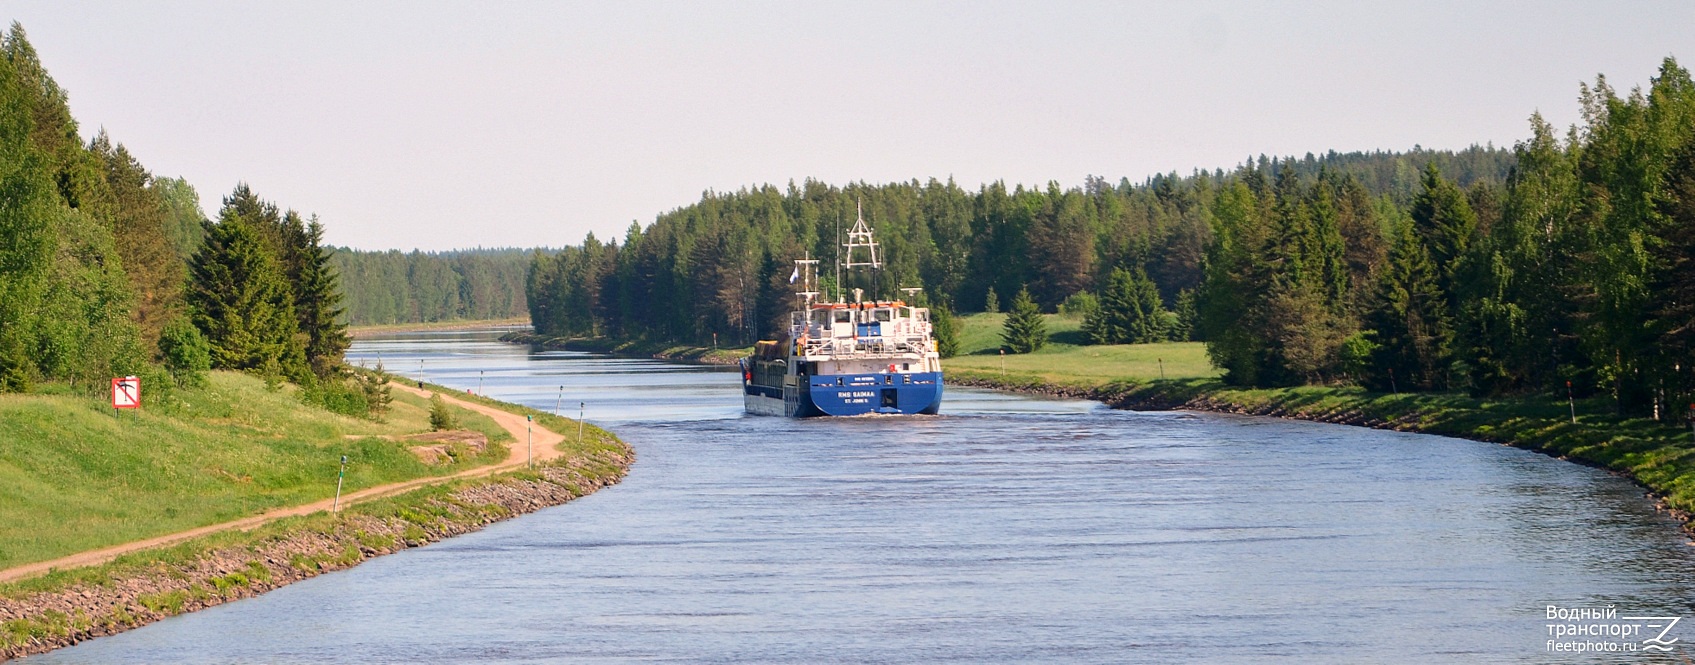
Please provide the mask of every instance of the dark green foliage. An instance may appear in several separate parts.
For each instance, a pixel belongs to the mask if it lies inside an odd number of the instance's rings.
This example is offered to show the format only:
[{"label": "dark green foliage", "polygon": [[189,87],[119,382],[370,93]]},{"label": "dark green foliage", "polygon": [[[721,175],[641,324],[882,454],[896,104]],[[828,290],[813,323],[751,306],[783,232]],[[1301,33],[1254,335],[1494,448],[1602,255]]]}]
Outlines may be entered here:
[{"label": "dark green foliage", "polygon": [[1150,343],[1164,341],[1167,337],[1169,322],[1155,285],[1139,268],[1134,271],[1118,268],[1112,272],[1101,295],[1099,306],[1094,316],[1086,317],[1083,326],[1084,333],[1091,344],[1111,344]]},{"label": "dark green foliage", "polygon": [[1435,164],[1430,164],[1422,175],[1423,190],[1415,197],[1410,212],[1414,229],[1422,240],[1430,259],[1436,270],[1442,293],[1453,302],[1456,297],[1454,278],[1459,268],[1460,259],[1470,244],[1477,229],[1477,216],[1471,207],[1467,196],[1456,184],[1443,178]]},{"label": "dark green foliage", "polygon": [[531,250],[509,249],[471,250],[435,253],[388,251],[362,251],[333,247],[330,265],[341,278],[345,322],[356,325],[516,318],[528,315],[525,281],[532,254]]},{"label": "dark green foliage", "polygon": [[440,395],[432,395],[430,402],[431,406],[429,417],[432,430],[439,431],[458,429],[459,425],[455,416]]},{"label": "dark green foliage", "polygon": [[1041,315],[1039,307],[1031,297],[1028,289],[1020,289],[1013,302],[1004,324],[1002,338],[1004,345],[1013,353],[1030,353],[1040,349],[1047,341],[1046,323]]},{"label": "dark green foliage", "polygon": [[190,265],[191,281],[186,295],[195,323],[211,342],[213,367],[259,371],[269,377],[281,374],[300,375],[306,368],[303,343],[299,336],[289,287],[259,231],[241,215],[236,206],[227,205],[218,223],[209,225],[203,243]]},{"label": "dark green foliage", "polygon": [[940,358],[950,358],[956,356],[960,349],[960,323],[957,316],[945,305],[937,305],[930,308],[930,312],[934,336]]},{"label": "dark green foliage", "polygon": [[306,336],[305,355],[313,370],[320,376],[327,376],[342,364],[343,355],[350,342],[343,319],[344,310],[340,306],[342,295],[339,276],[330,263],[333,251],[322,245],[323,227],[314,217],[296,239],[300,264],[295,283],[294,303],[299,329]]},{"label": "dark green foliage", "polygon": [[1403,389],[1445,389],[1448,384],[1448,368],[1452,328],[1446,301],[1439,287],[1437,271],[1419,235],[1410,228],[1402,228],[1399,233],[1380,282],[1375,308],[1368,314],[1367,324],[1376,332],[1374,366],[1367,382],[1380,389],[1392,386]]},{"label": "dark green foliage", "polygon": [[1171,340],[1180,342],[1191,341],[1199,341],[1196,336],[1196,326],[1199,317],[1197,303],[1196,291],[1188,288],[1180,291],[1172,313],[1174,317],[1169,334]]},{"label": "dark green foliage", "polygon": [[205,374],[211,367],[211,348],[206,338],[187,316],[178,316],[165,325],[159,343],[161,355],[164,364],[177,384],[189,387],[199,387],[205,383]]},{"label": "dark green foliage", "polygon": [[1651,247],[1656,266],[1651,278],[1651,287],[1658,301],[1654,314],[1656,319],[1653,331],[1662,363],[1670,361],[1672,365],[1665,373],[1662,385],[1680,394],[1695,393],[1695,137],[1691,137],[1680,149],[1673,166],[1667,173],[1665,190],[1657,205],[1660,216],[1656,223],[1658,242]]},{"label": "dark green foliage", "polygon": [[[1154,284],[1162,303],[1175,304],[1183,290],[1196,291],[1196,320],[1207,319],[1203,274],[1226,207],[1244,203],[1232,190],[1239,184],[1247,200],[1242,232],[1257,235],[1239,243],[1244,266],[1258,266],[1244,286],[1275,270],[1262,252],[1274,211],[1282,228],[1278,246],[1302,252],[1300,275],[1326,295],[1328,311],[1347,327],[1356,318],[1336,313],[1366,294],[1386,252],[1381,229],[1386,214],[1403,214],[1419,187],[1418,173],[1430,162],[1457,174],[1462,185],[1500,181],[1510,164],[1510,152],[1479,148],[1455,153],[1429,151],[1342,155],[1250,162],[1235,171],[1161,175],[1136,183],[1091,177],[1077,188],[1009,186],[996,181],[970,191],[940,180],[836,187],[814,181],[705,193],[698,202],[662,214],[650,225],[633,224],[618,241],[587,240],[580,246],[529,257],[521,296],[539,333],[560,336],[608,336],[670,342],[740,344],[777,333],[791,303],[790,261],[809,255],[821,261],[818,280],[830,299],[863,288],[867,298],[897,298],[899,287],[923,286],[933,302],[965,303],[1001,311],[1004,296],[1028,285],[1035,302],[1050,311],[1071,295],[1104,284],[1114,266],[1142,270]],[[855,219],[859,205],[883,246],[886,266],[880,275],[844,275],[842,285],[834,284],[840,231]],[[360,285],[409,283],[411,292],[445,292],[410,273],[367,280],[344,266],[342,273]],[[361,296],[349,295],[350,317],[360,321]],[[382,310],[405,309],[403,294],[397,291]],[[1180,317],[1165,314],[1165,328]]]}]

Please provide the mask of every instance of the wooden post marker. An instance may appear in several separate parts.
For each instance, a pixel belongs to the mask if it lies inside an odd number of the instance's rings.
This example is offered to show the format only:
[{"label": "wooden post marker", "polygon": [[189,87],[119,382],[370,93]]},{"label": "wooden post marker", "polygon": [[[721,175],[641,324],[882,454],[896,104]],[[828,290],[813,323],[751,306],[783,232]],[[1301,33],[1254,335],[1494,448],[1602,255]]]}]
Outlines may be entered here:
[{"label": "wooden post marker", "polygon": [[338,476],[337,487],[335,497],[332,503],[332,513],[337,512],[339,507],[339,496],[342,491],[343,481],[345,473],[345,469],[348,457],[342,454],[341,459],[340,471],[338,471]]},{"label": "wooden post marker", "polygon": [[1571,424],[1576,424],[1575,411],[1575,404],[1572,387],[1572,383],[1569,380],[1565,382],[1568,392],[1568,404],[1570,411],[1570,420]]}]

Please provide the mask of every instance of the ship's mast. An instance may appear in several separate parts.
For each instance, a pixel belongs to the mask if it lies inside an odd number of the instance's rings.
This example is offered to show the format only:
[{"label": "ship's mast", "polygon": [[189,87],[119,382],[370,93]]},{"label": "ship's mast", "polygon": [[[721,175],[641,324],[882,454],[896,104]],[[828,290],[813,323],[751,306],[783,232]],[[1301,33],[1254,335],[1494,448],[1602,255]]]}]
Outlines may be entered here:
[{"label": "ship's mast", "polygon": [[816,289],[816,273],[818,260],[811,259],[809,250],[803,259],[794,261],[796,267],[791,279],[791,283],[797,279],[801,282],[802,290],[795,293],[800,302],[800,308],[804,311],[809,309],[811,304],[820,294]]},{"label": "ship's mast", "polygon": [[[873,270],[874,289],[873,298],[877,298],[880,294],[876,293],[882,264],[879,244],[874,241],[872,232],[863,216],[862,204],[856,200],[856,224],[848,231],[847,242],[843,244],[846,257],[845,267],[849,269],[864,267]],[[864,249],[862,260],[856,250]]]}]

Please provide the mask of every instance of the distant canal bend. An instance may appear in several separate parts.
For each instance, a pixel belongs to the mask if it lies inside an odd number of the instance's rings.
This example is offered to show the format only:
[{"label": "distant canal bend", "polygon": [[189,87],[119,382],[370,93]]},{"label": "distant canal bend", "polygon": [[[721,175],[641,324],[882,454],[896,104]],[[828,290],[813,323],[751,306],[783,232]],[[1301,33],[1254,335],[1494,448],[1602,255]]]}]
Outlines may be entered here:
[{"label": "distant canal bend", "polygon": [[1695,547],[1626,480],[1522,450],[1441,437],[1269,419],[1115,411],[1085,401],[1030,398],[950,387],[941,416],[810,420],[743,417],[735,370],[529,350],[497,342],[492,331],[399,333],[358,340],[350,358],[451,386],[574,415],[578,407],[636,447],[639,461],[623,483],[570,504],[240,601],[22,661],[27,663],[894,662],[1655,662],[1637,654],[1588,656],[1549,652],[1546,607],[1615,606],[1632,613],[1695,617]]}]

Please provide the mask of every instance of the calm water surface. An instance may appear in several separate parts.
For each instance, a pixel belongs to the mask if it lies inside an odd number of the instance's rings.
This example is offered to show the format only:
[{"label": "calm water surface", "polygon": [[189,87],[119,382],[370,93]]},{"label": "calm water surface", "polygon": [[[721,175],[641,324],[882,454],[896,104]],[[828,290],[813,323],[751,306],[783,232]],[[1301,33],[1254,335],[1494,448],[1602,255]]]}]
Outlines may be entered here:
[{"label": "calm water surface", "polygon": [[[350,357],[403,373],[546,409],[586,402],[588,419],[615,430],[636,448],[639,460],[625,482],[573,503],[244,600],[27,660],[31,663],[884,662],[1589,662],[1547,649],[1546,606],[1615,606],[1624,614],[1695,615],[1695,550],[1632,484],[1602,472],[1501,446],[1437,437],[1269,419],[1115,411],[1093,403],[950,389],[942,416],[799,421],[742,416],[734,371],[528,349],[497,342],[489,332],[401,334],[357,342]],[[1652,657],[1613,654],[1601,661],[1656,662]]]}]

